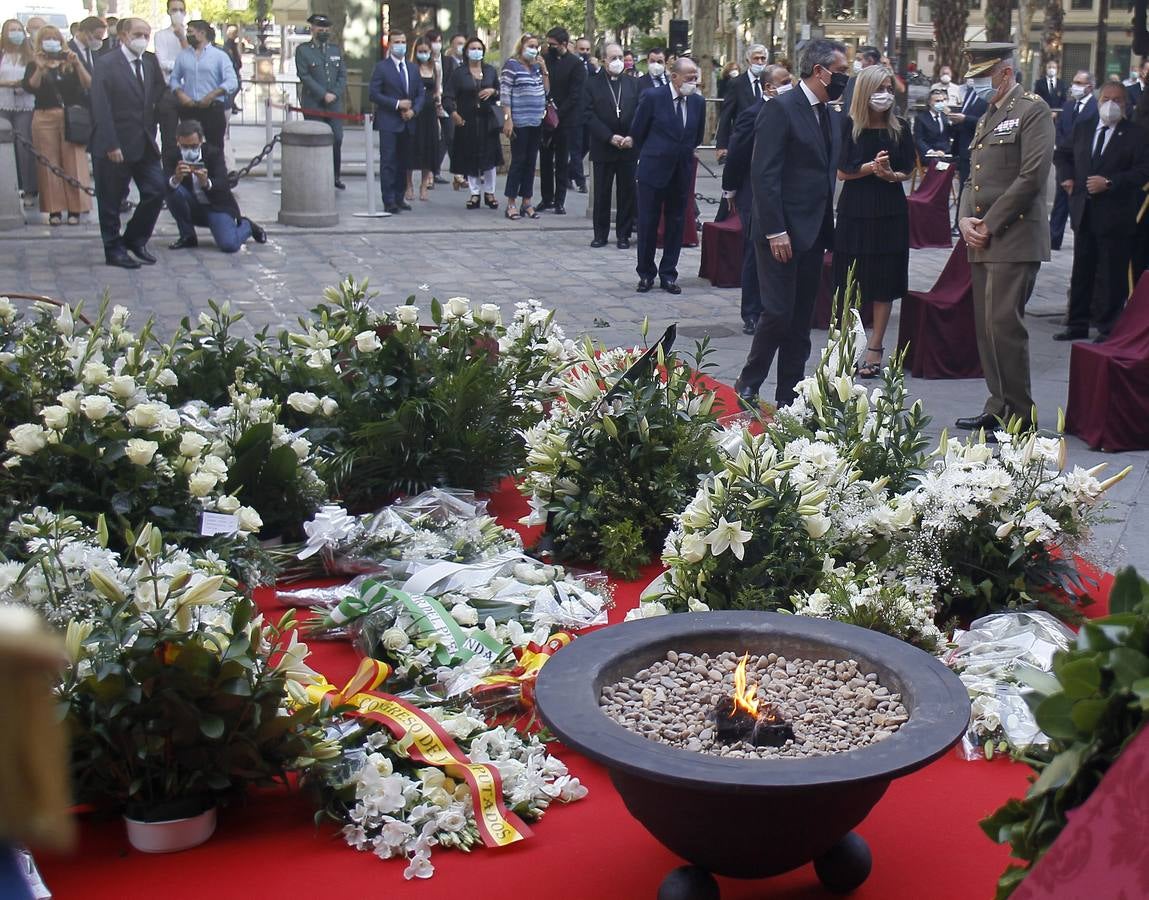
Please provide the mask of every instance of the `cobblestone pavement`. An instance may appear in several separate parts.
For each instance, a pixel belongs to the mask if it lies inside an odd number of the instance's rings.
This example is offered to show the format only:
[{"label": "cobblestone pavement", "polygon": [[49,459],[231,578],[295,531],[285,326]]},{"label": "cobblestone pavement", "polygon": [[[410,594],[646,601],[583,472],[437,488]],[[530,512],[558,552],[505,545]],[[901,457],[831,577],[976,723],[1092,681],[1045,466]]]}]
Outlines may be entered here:
[{"label": "cobblestone pavement", "polygon": [[[347,275],[369,279],[381,308],[396,305],[413,293],[418,299],[466,295],[476,302],[496,302],[508,310],[518,301],[532,296],[558,311],[558,320],[571,337],[587,333],[610,346],[638,342],[644,317],[654,335],[671,322],[679,323],[680,346],[709,334],[715,376],[728,383],[735,380],[751,340],[741,334],[737,289],[716,289],[697,277],[700,249],[684,249],[680,265],[681,296],[635,293],[635,253],[614,248],[591,249],[585,195],[570,193],[565,218],[545,212],[540,220],[507,221],[501,211],[463,209],[466,195],[439,184],[428,202],[413,201],[414,211],[381,220],[354,217],[367,207],[363,177],[347,176],[348,190],[337,197],[341,220],[336,227],[308,231],[276,224],[278,183],[253,175],[236,193],[244,212],[269,229],[268,244],[250,244],[232,257],[219,253],[205,233],[198,249],[175,252],[165,249],[177,232],[165,211],[151,245],[159,264],[130,272],[105,266],[95,223],[49,228],[35,212],[23,230],[0,232],[0,291],[39,293],[61,299],[96,302],[106,291],[113,300],[156,318],[160,335],[171,332],[183,317],[196,314],[209,299],[226,300],[246,314],[250,328],[291,321],[320,299],[322,289]],[[1127,561],[1149,571],[1149,452],[1100,455],[1071,437],[1071,464],[1110,463],[1112,473],[1129,464],[1135,471],[1111,491],[1112,521],[1098,528],[1090,554],[1109,569]],[[1066,401],[1069,345],[1051,341],[1065,308],[1072,253],[1071,231],[1064,248],[1042,267],[1029,311],[1034,395],[1047,427]],[[909,379],[911,394],[922,397],[936,433],[958,416],[979,412],[985,395],[981,380],[935,381]],[[946,261],[948,250],[916,250],[911,253],[910,288],[928,289]],[[238,129],[236,156],[246,160],[262,145],[262,129]],[[718,181],[701,168],[697,188],[704,196],[719,197]],[[352,139],[345,143],[350,168],[362,168],[363,154]],[[897,307],[886,344],[896,344]],[[715,206],[701,202],[702,218],[712,218]],[[822,333],[815,332],[816,355]],[[714,170],[713,158],[702,159]]]}]

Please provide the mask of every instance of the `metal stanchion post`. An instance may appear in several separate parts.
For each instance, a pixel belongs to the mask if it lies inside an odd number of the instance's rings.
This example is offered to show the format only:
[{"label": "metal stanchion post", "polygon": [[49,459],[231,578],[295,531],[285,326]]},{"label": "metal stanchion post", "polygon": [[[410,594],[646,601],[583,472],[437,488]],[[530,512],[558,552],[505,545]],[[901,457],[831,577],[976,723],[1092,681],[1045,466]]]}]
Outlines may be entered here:
[{"label": "metal stanchion post", "polygon": [[367,211],[354,213],[355,217],[377,218],[390,217],[390,213],[377,210],[374,171],[374,165],[375,151],[373,135],[373,114],[365,112],[363,118],[365,158],[365,179],[367,195]]},{"label": "metal stanchion post", "polygon": [[[272,86],[267,84],[266,89],[264,110],[265,118],[265,145],[273,140],[272,109]],[[273,164],[275,153],[274,147],[268,154],[265,161],[266,165],[265,176],[268,182],[273,181]]]}]

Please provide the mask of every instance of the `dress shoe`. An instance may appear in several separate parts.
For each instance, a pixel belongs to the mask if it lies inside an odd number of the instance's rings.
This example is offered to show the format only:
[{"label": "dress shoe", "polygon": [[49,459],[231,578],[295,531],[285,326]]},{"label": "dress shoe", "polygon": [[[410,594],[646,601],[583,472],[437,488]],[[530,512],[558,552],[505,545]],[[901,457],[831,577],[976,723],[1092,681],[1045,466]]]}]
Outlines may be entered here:
[{"label": "dress shoe", "polygon": [[955,427],[962,430],[966,430],[975,431],[983,428],[990,432],[1002,426],[998,417],[987,413],[978,415],[956,419]]},{"label": "dress shoe", "polygon": [[1088,337],[1088,330],[1069,328],[1053,335],[1054,341],[1071,341],[1082,340]]},{"label": "dress shoe", "polygon": [[741,404],[755,410],[759,408],[760,404],[759,396],[757,391],[742,383],[740,378],[735,381],[733,388]]},{"label": "dress shoe", "polygon": [[146,265],[154,265],[157,261],[155,257],[147,250],[146,245],[138,246],[126,246],[126,249],[142,263]]},{"label": "dress shoe", "polygon": [[1094,339],[1093,337],[1092,343],[1097,344],[1103,344],[1109,339],[1110,335],[1106,333],[1099,333]]},{"label": "dress shoe", "polygon": [[406,211],[410,211],[414,208],[404,200],[400,200],[397,205],[400,210]]},{"label": "dress shoe", "polygon": [[266,244],[267,240],[267,234],[265,229],[250,219],[251,218],[245,218],[250,228],[252,237],[255,242],[259,244]]},{"label": "dress shoe", "polygon": [[194,237],[181,237],[167,246],[172,250],[178,250],[198,247],[198,239]]},{"label": "dress shoe", "polygon": [[126,269],[137,269],[142,266],[138,261],[130,257],[126,252],[121,251],[119,252],[106,254],[106,264],[110,266],[118,267]]},{"label": "dress shoe", "polygon": [[553,209],[554,215],[566,215],[566,211],[564,207],[560,205],[556,205]]},{"label": "dress shoe", "polygon": [[653,288],[653,278],[640,278],[636,290],[639,293],[647,293]]},{"label": "dress shoe", "polygon": [[660,279],[660,288],[665,291],[673,295],[677,295],[682,293],[682,289],[676,282],[663,279]]},{"label": "dress shoe", "polygon": [[577,190],[578,194],[587,194],[587,186],[585,182],[578,185]]},{"label": "dress shoe", "polygon": [[607,240],[595,238],[590,245],[593,248],[599,248],[603,247],[607,245]]},{"label": "dress shoe", "polygon": [[535,210],[540,212],[554,208],[554,203],[551,201],[547,201],[543,201],[535,206]]},{"label": "dress shoe", "polygon": [[401,212],[401,207],[396,204],[385,204],[384,211],[389,214],[397,214]]},{"label": "dress shoe", "polygon": [[334,187],[338,190],[346,190],[346,185],[341,181],[337,179],[334,183]]},{"label": "dress shoe", "polygon": [[623,250],[629,249],[631,245],[628,239],[619,240],[616,245],[618,249]]},{"label": "dress shoe", "polygon": [[752,319],[744,319],[743,322],[742,333],[748,335],[752,335],[756,332],[757,321]]}]

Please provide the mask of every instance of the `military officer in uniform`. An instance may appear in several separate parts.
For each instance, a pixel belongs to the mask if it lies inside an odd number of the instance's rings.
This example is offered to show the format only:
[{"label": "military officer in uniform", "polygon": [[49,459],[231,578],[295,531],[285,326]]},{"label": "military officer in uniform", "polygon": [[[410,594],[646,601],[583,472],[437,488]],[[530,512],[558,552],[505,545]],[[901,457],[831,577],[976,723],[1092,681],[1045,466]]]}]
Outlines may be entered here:
[{"label": "military officer in uniform", "polygon": [[[327,112],[343,113],[343,100],[347,85],[347,71],[341,48],[330,43],[331,21],[325,14],[315,13],[308,18],[312,40],[298,46],[295,52],[296,71],[300,80],[299,103],[302,108]],[[304,113],[304,119],[323,121],[331,127],[334,136],[333,157],[336,188],[342,190],[345,186],[341,179],[341,148],[343,137],[343,121],[338,118],[330,118]]]},{"label": "military officer in uniform", "polygon": [[957,420],[956,427],[969,430],[986,429],[988,435],[1015,416],[1036,428],[1030,386],[1028,335],[1023,315],[1042,261],[1050,260],[1050,243],[1045,192],[1054,148],[1054,124],[1045,101],[1016,82],[1015,45],[996,43],[966,49],[971,62],[967,75],[988,103],[988,109],[979,121],[970,146],[970,175],[962,196],[958,227],[967,245],[971,269],[978,350],[990,396],[981,414]]}]

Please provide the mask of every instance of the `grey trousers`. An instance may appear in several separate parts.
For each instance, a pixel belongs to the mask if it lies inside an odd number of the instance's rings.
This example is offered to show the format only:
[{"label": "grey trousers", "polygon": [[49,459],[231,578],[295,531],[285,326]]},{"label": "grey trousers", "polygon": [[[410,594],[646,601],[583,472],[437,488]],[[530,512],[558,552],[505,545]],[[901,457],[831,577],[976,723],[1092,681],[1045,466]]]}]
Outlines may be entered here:
[{"label": "grey trousers", "polygon": [[1025,306],[1033,290],[1040,262],[1003,262],[971,263],[974,310],[979,355],[989,393],[984,409],[984,413],[1004,418],[1016,415],[1036,425],[1031,389],[1028,335],[1024,319]]}]

